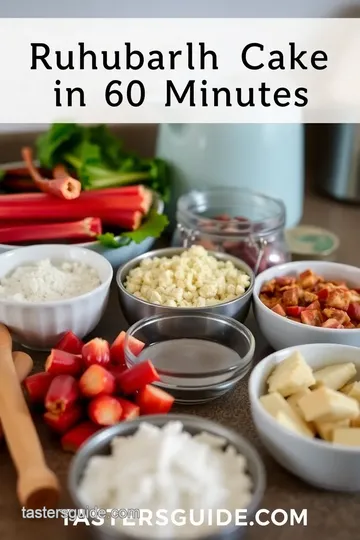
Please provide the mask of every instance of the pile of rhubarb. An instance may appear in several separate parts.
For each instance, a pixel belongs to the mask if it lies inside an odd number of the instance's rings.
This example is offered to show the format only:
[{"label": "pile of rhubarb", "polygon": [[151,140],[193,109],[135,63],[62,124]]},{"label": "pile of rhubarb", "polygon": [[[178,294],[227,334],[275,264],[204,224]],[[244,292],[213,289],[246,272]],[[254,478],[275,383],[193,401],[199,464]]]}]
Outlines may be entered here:
[{"label": "pile of rhubarb", "polygon": [[[28,376],[23,383],[28,402],[35,407],[43,407],[43,419],[52,431],[60,436],[62,448],[66,451],[75,452],[95,433],[107,426],[134,419],[140,415],[157,414],[165,414],[170,411],[174,401],[174,397],[152,384],[159,381],[159,376],[151,361],[145,360],[128,369],[125,362],[124,347],[125,332],[121,332],[112,345],[100,338],[95,338],[85,344],[71,332],[67,332],[49,355],[45,364],[45,371]],[[130,337],[129,346],[135,356],[143,350],[145,343]]]}]

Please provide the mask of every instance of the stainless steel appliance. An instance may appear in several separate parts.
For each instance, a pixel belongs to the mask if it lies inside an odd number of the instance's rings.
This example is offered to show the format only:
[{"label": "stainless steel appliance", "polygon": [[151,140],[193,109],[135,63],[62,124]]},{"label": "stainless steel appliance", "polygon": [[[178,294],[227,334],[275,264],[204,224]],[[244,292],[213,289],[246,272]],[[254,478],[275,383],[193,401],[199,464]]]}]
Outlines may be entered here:
[{"label": "stainless steel appliance", "polygon": [[314,180],[316,185],[320,191],[338,200],[352,202],[360,203],[360,125],[356,124],[335,124],[329,125],[317,126],[316,131],[317,134],[313,150],[316,154],[316,159],[314,171]]}]

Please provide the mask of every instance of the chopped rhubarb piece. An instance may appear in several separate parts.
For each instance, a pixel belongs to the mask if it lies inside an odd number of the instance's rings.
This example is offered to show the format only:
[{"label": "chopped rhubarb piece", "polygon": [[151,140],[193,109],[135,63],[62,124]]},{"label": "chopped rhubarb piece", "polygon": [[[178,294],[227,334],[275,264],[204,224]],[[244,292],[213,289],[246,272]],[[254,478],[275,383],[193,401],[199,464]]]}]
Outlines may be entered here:
[{"label": "chopped rhubarb piece", "polygon": [[318,296],[314,293],[308,291],[304,291],[302,295],[302,299],[305,304],[311,304],[317,300],[318,300]]},{"label": "chopped rhubarb piece", "polygon": [[358,303],[350,303],[348,308],[347,313],[349,315],[350,319],[357,321],[360,321],[360,304]]},{"label": "chopped rhubarb piece", "polygon": [[333,308],[326,308],[323,310],[323,314],[329,319],[334,319],[338,321],[342,325],[344,325],[350,322],[350,318],[348,314],[345,311]]},{"label": "chopped rhubarb piece", "polygon": [[306,307],[306,310],[321,310],[321,308],[320,304],[318,300],[316,300]]},{"label": "chopped rhubarb piece", "polygon": [[30,402],[33,403],[41,403],[43,404],[51,383],[54,377],[52,374],[45,372],[41,372],[29,376],[25,380],[23,384]]},{"label": "chopped rhubarb piece", "polygon": [[22,148],[22,156],[28,169],[29,173],[33,180],[35,185],[42,191],[66,200],[74,199],[79,197],[81,190],[81,183],[70,176],[62,175],[52,180],[44,179],[33,164],[32,157],[32,150],[28,147]]},{"label": "chopped rhubarb piece", "polygon": [[68,330],[62,337],[54,348],[58,350],[64,351],[72,354],[81,355],[82,349],[85,343],[72,332]]},{"label": "chopped rhubarb piece", "polygon": [[305,310],[305,307],[297,306],[288,306],[290,307],[286,307],[286,315],[291,316],[289,317],[299,318],[301,314],[301,312]]},{"label": "chopped rhubarb piece", "polygon": [[344,290],[339,289],[335,289],[330,291],[328,297],[326,301],[326,306],[335,308],[347,311],[349,307],[350,301],[350,297],[349,292]]},{"label": "chopped rhubarb piece", "polygon": [[123,398],[117,398],[117,399],[120,404],[122,408],[122,413],[121,420],[125,421],[126,420],[132,420],[136,418],[140,415],[140,407],[130,401]]},{"label": "chopped rhubarb piece", "polygon": [[109,344],[106,340],[99,338],[94,338],[83,346],[82,351],[82,356],[85,366],[89,366],[95,364],[99,365],[106,366],[110,363],[110,349]]},{"label": "chopped rhubarb piece", "polygon": [[79,391],[78,384],[75,378],[69,375],[58,375],[51,382],[45,398],[45,408],[50,412],[54,414],[59,414],[73,407],[79,397]]},{"label": "chopped rhubarb piece", "polygon": [[[110,348],[110,357],[112,363],[122,365],[126,365],[124,347],[124,343],[126,332],[122,331],[117,337],[112,344]],[[129,335],[128,342],[128,346],[133,355],[138,356],[145,346],[145,343]]]},{"label": "chopped rhubarb piece", "polygon": [[169,412],[175,400],[173,396],[161,389],[151,385],[147,385],[139,391],[136,398],[136,401],[140,408],[141,415],[161,414],[165,414]]},{"label": "chopped rhubarb piece", "polygon": [[87,421],[79,424],[72,428],[62,436],[61,441],[61,445],[63,450],[67,452],[76,453],[85,442],[92,436],[102,428],[96,425],[89,421]]},{"label": "chopped rhubarb piece", "polygon": [[45,423],[54,431],[58,433],[62,434],[66,432],[79,422],[83,418],[84,414],[82,407],[76,406],[59,414],[55,414],[51,412],[46,412],[43,416]]},{"label": "chopped rhubarb piece", "polygon": [[62,350],[52,349],[50,354],[47,359],[45,363],[45,371],[54,375],[71,375],[75,377],[81,373],[83,369],[83,365],[81,356],[66,352]]},{"label": "chopped rhubarb piece", "polygon": [[91,421],[98,425],[102,426],[106,426],[113,425],[119,422],[121,418],[122,414],[122,408],[119,402],[115,397],[109,396],[98,396],[92,400],[89,404],[88,409],[88,414]]},{"label": "chopped rhubarb piece", "polygon": [[337,319],[333,318],[328,318],[322,325],[322,327],[327,328],[337,329],[344,328],[342,324]]},{"label": "chopped rhubarb piece", "polygon": [[329,295],[329,289],[327,288],[323,288],[317,293],[317,297],[320,302],[326,302],[327,299]]},{"label": "chopped rhubarb piece", "polygon": [[307,325],[314,326],[321,326],[323,321],[322,320],[321,312],[317,310],[311,310],[305,309],[301,314],[301,319],[302,323]]},{"label": "chopped rhubarb piece", "polygon": [[314,272],[310,270],[306,270],[299,275],[299,281],[301,288],[306,289],[312,288],[313,287],[320,281],[320,277],[315,274],[314,273]]},{"label": "chopped rhubarb piece", "polygon": [[79,384],[80,393],[85,397],[94,397],[100,395],[111,395],[115,390],[115,379],[112,373],[103,367],[97,364],[93,364],[84,372],[80,379]]},{"label": "chopped rhubarb piece", "polygon": [[282,304],[285,306],[297,306],[299,302],[299,291],[298,287],[294,286],[296,287],[292,287],[284,292],[282,298]]},{"label": "chopped rhubarb piece", "polygon": [[150,360],[148,360],[137,364],[118,376],[116,381],[119,389],[126,394],[131,394],[147,385],[160,380],[160,378],[155,368]]},{"label": "chopped rhubarb piece", "polygon": [[271,294],[275,291],[276,280],[274,279],[267,282],[263,285],[262,286],[260,292],[264,294],[268,294],[267,293]]},{"label": "chopped rhubarb piece", "polygon": [[281,288],[287,286],[292,286],[295,284],[296,280],[296,278],[294,277],[286,276],[284,277],[278,277],[274,280],[277,286]]},{"label": "chopped rhubarb piece", "polygon": [[260,299],[264,305],[271,309],[272,308],[280,302],[280,299],[276,297],[274,297],[272,298],[264,294],[260,294]]},{"label": "chopped rhubarb piece", "polygon": [[275,313],[281,316],[285,317],[286,315],[286,314],[282,306],[279,303],[275,305],[271,310]]},{"label": "chopped rhubarb piece", "polygon": [[356,327],[355,324],[351,323],[353,322],[349,322],[345,324],[344,323],[344,328],[347,329],[354,329]]}]

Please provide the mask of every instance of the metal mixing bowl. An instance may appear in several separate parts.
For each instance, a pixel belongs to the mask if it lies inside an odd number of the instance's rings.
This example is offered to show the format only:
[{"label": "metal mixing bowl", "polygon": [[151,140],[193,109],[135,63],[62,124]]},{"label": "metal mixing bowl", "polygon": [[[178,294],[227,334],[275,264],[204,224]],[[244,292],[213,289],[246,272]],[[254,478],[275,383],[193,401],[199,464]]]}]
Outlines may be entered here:
[{"label": "metal mixing bowl", "polygon": [[247,273],[250,277],[250,285],[243,295],[231,301],[211,306],[200,308],[190,308],[170,307],[153,304],[140,299],[126,291],[124,284],[127,276],[131,270],[138,266],[145,259],[157,257],[170,257],[178,255],[187,250],[187,248],[166,248],[162,249],[154,250],[139,256],[119,268],[116,276],[116,280],[120,305],[126,319],[129,324],[133,324],[141,319],[150,317],[154,315],[172,315],[181,313],[185,314],[204,313],[223,315],[233,318],[244,323],[250,308],[253,288],[255,279],[254,274],[250,267],[243,261],[225,253],[209,252],[213,256],[222,261],[231,261],[235,267]]},{"label": "metal mixing bowl", "polygon": [[[205,432],[225,439],[229,445],[233,446],[247,461],[247,471],[253,481],[253,496],[248,508],[240,510],[246,510],[246,520],[250,521],[258,510],[264,494],[266,482],[266,475],[264,466],[260,457],[255,449],[239,434],[221,425],[201,417],[186,415],[169,414],[163,415],[148,416],[129,422],[123,422],[103,430],[91,438],[79,451],[72,461],[69,472],[68,483],[70,494],[77,508],[82,509],[87,507],[88,503],[82,499],[79,489],[79,483],[90,458],[97,455],[110,454],[110,442],[116,437],[121,436],[125,437],[134,434],[143,421],[159,426],[163,426],[170,421],[179,421],[184,425],[184,430],[193,435],[201,432]],[[204,540],[239,540],[246,531],[246,527],[232,524],[219,527],[215,533],[200,537]],[[125,533],[114,527],[104,524],[105,525],[92,527],[92,532],[103,540],[134,540],[134,536]],[[173,538],[169,540],[177,540]]]}]

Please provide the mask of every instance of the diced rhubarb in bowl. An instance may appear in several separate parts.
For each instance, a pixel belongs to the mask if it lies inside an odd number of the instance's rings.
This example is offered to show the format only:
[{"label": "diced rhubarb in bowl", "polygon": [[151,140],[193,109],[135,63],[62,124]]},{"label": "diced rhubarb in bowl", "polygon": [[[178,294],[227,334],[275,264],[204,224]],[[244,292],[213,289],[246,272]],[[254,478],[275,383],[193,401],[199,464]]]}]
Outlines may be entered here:
[{"label": "diced rhubarb in bowl", "polygon": [[269,269],[258,276],[255,283],[253,300],[256,318],[266,338],[275,349],[280,349],[287,346],[300,345],[305,343],[328,342],[360,346],[360,332],[356,332],[360,327],[360,269],[351,266],[330,262],[308,261],[290,263]]}]

